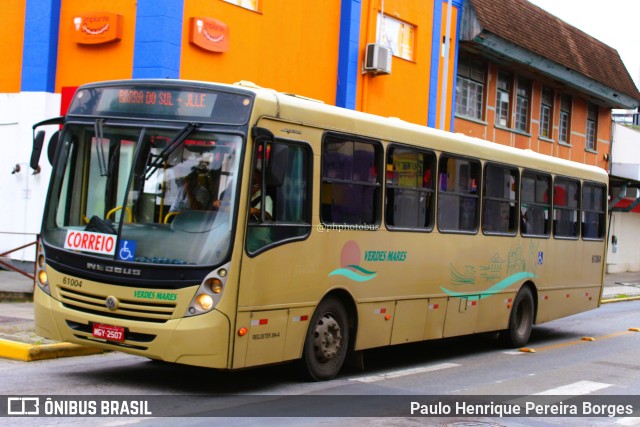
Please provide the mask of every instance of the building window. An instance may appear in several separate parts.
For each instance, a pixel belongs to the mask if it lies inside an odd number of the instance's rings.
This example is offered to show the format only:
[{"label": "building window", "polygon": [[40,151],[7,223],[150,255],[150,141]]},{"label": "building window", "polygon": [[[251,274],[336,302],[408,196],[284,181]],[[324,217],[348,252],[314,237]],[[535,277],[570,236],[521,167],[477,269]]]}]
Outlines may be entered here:
[{"label": "building window", "polygon": [[228,3],[234,4],[241,7],[254,11],[259,11],[258,6],[259,8],[259,0],[222,0]]},{"label": "building window", "polygon": [[458,71],[456,83],[456,114],[482,120],[483,116],[483,111],[485,72],[485,65],[475,61],[461,60],[458,65]]},{"label": "building window", "polygon": [[485,167],[482,216],[482,229],[485,234],[508,234],[515,235],[518,226],[517,217],[517,207],[518,169],[497,165],[490,164]]},{"label": "building window", "polygon": [[588,104],[587,120],[586,145],[586,149],[592,151],[596,151],[597,126],[598,116],[598,106],[594,104]]},{"label": "building window", "polygon": [[552,89],[548,87],[543,87],[541,97],[540,125],[540,130],[539,135],[540,137],[552,139],[552,128],[553,106],[554,94]]},{"label": "building window", "polygon": [[572,98],[568,95],[563,94],[561,97],[560,113],[559,132],[559,141],[566,144],[570,143],[569,137],[570,137],[571,116]]},{"label": "building window", "polygon": [[528,236],[547,237],[550,233],[550,223],[551,201],[550,193],[551,187],[551,176],[531,171],[523,171],[522,175],[521,198],[521,235]]},{"label": "building window", "polygon": [[381,146],[375,142],[358,140],[333,135],[329,135],[324,141],[322,153],[321,219],[323,223],[332,224],[379,224],[379,220],[381,193],[380,177],[378,172],[381,158]]},{"label": "building window", "polygon": [[517,79],[516,102],[515,130],[516,129],[527,133],[528,129],[531,90],[531,82],[528,80],[521,77]]},{"label": "building window", "polygon": [[512,76],[501,71],[498,76],[497,89],[496,121],[498,125],[505,127],[509,127],[510,104]]},{"label": "building window", "polygon": [[562,178],[557,178],[554,184],[553,209],[554,236],[564,238],[577,238],[579,233],[579,227],[578,218],[580,193],[579,191],[580,185],[579,181]]},{"label": "building window", "polygon": [[386,223],[391,228],[408,228],[425,230],[432,229],[434,221],[434,182],[436,158],[434,153],[405,148],[393,147],[387,152],[386,177]]},{"label": "building window", "polygon": [[481,165],[479,161],[442,154],[439,161],[438,178],[438,227],[440,231],[459,232],[476,232],[478,228],[479,214],[478,185],[480,185]]},{"label": "building window", "polygon": [[404,59],[412,61],[414,57],[415,27],[412,25],[390,17],[379,12],[377,23],[377,42],[391,49],[393,55]]},{"label": "building window", "polygon": [[603,239],[605,235],[606,216],[605,206],[606,196],[606,189],[603,185],[599,185],[588,183],[583,184],[582,229],[582,233],[583,239]]}]

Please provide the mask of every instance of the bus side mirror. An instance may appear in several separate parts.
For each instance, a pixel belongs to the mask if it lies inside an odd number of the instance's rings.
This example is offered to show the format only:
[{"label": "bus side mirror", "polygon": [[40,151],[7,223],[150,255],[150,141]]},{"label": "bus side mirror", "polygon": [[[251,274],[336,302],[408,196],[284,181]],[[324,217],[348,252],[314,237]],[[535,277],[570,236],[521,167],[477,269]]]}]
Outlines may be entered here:
[{"label": "bus side mirror", "polygon": [[44,141],[45,133],[43,130],[37,132],[37,133],[34,137],[33,146],[30,161],[30,167],[34,170],[39,170],[39,161]]},{"label": "bus side mirror", "polygon": [[[34,124],[32,128],[34,133],[32,152],[29,165],[33,169],[39,172],[39,160],[44,143],[45,131],[42,130],[35,133],[35,129],[41,126],[54,125],[60,125],[63,123],[64,117],[63,116],[49,119]],[[49,143],[48,154],[49,162],[53,165],[53,155],[55,155],[55,148],[56,150],[59,135],[59,131],[56,131],[52,136]]]}]

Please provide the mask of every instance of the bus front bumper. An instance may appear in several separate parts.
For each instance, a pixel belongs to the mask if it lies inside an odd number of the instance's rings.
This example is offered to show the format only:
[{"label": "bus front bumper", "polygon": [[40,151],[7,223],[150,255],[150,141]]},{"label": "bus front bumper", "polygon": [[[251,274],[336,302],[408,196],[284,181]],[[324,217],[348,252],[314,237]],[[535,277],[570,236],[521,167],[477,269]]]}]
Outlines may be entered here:
[{"label": "bus front bumper", "polygon": [[[36,333],[45,338],[133,354],[163,361],[222,369],[226,369],[230,366],[228,361],[230,325],[228,317],[216,310],[197,316],[169,320],[163,323],[156,323],[119,319],[97,314],[88,314],[69,309],[36,286],[34,293],[34,308]],[[124,342],[114,342],[94,337],[91,326],[95,323],[125,328],[126,333]]]}]

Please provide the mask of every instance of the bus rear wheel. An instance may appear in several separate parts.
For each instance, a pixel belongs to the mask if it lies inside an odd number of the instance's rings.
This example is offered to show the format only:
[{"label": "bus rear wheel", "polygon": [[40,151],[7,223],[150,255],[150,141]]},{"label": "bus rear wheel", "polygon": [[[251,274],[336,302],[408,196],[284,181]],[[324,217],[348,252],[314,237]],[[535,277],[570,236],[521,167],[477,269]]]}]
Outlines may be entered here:
[{"label": "bus rear wheel", "polygon": [[534,319],[534,301],[532,292],[529,287],[524,286],[519,291],[515,299],[510,316],[508,329],[501,332],[499,338],[502,345],[509,348],[515,348],[525,346],[529,340],[533,325]]},{"label": "bus rear wheel", "polygon": [[347,312],[342,303],[336,298],[327,298],[321,302],[315,311],[309,326],[305,340],[302,362],[305,373],[312,379],[318,381],[331,379],[337,375],[343,366],[348,350],[350,337],[349,332]]}]

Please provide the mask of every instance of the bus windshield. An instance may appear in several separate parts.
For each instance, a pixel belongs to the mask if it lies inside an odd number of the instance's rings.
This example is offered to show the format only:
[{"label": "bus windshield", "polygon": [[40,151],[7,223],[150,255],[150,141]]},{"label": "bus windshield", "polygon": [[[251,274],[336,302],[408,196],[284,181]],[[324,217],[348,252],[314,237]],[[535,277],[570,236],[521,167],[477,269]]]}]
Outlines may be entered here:
[{"label": "bus windshield", "polygon": [[211,265],[221,263],[227,256],[230,248],[232,221],[235,210],[237,176],[243,138],[236,134],[200,131],[192,124],[179,129],[162,129],[150,127],[117,126],[99,119],[92,124],[68,124],[62,134],[42,235],[48,244],[69,250],[114,260],[145,263],[185,265]]}]

